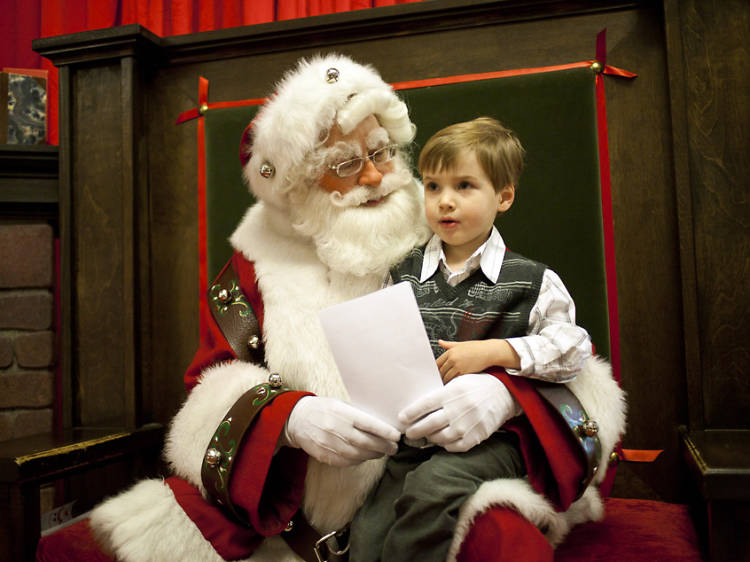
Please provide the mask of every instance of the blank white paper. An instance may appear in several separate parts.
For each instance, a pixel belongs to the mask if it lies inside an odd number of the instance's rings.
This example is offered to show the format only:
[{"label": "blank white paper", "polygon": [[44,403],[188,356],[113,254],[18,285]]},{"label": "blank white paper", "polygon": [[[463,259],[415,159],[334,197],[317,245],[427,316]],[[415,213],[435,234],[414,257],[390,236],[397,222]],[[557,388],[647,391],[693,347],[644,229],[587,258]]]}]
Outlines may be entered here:
[{"label": "blank white paper", "polygon": [[411,286],[408,282],[402,282],[370,294],[324,309],[318,313],[335,360],[353,404],[389,423],[403,432],[405,428],[397,419],[398,413],[417,399],[443,385]]}]

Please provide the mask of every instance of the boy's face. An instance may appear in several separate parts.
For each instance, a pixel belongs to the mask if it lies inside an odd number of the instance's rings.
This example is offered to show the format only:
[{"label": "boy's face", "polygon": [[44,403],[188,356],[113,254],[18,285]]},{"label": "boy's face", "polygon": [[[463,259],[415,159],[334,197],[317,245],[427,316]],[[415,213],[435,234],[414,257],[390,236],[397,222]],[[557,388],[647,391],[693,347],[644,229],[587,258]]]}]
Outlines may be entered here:
[{"label": "boy's face", "polygon": [[453,168],[439,171],[424,171],[423,177],[426,217],[431,228],[443,240],[446,257],[450,260],[452,256],[465,260],[487,239],[497,213],[506,211],[511,206],[514,196],[514,188],[511,184],[496,192],[492,183],[485,173],[473,152],[465,150],[460,152]]}]

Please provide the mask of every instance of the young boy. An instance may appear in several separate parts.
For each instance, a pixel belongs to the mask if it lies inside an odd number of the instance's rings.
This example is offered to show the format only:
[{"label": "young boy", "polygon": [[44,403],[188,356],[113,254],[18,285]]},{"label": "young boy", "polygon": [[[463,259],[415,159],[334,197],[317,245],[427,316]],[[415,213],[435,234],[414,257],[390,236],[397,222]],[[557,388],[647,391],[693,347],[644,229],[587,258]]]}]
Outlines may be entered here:
[{"label": "young boy", "polygon": [[[545,266],[507,250],[493,220],[511,207],[523,163],[523,148],[514,134],[494,119],[484,117],[443,128],[427,142],[417,163],[424,183],[426,217],[434,233],[427,246],[416,248],[391,273],[392,282],[408,281],[412,284],[443,382],[471,373],[470,377],[492,377],[481,373],[491,366],[504,367],[509,374],[559,382],[572,380],[592,351],[587,331],[575,325],[575,305],[559,277]],[[413,560],[444,561],[449,550],[460,506],[486,480],[523,477],[526,471],[516,435],[501,429],[464,453],[451,453],[440,447],[412,447],[403,439],[397,454],[388,460],[384,476],[352,522],[351,562]]]}]

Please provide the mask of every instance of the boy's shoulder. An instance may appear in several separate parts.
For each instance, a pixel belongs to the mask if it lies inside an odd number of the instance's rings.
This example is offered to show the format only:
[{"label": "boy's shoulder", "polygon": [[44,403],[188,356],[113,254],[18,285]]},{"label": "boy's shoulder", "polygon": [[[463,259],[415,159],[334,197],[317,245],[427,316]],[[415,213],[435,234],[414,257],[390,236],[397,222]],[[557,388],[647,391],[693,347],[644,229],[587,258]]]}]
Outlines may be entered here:
[{"label": "boy's shoulder", "polygon": [[422,267],[426,245],[414,247],[398,264],[391,267],[390,272],[392,282],[397,283],[406,279],[419,279]]},{"label": "boy's shoulder", "polygon": [[506,248],[498,282],[506,282],[509,280],[530,280],[535,284],[540,284],[545,272],[549,269],[547,265],[543,263],[524,256],[508,248]]},{"label": "boy's shoulder", "polygon": [[544,269],[548,269],[547,265],[538,261],[527,257],[508,248],[507,247],[503,259],[503,266],[509,263],[514,263],[523,264],[531,267]]},{"label": "boy's shoulder", "polygon": [[407,270],[415,265],[419,265],[420,267],[424,259],[426,244],[414,247],[410,251],[400,262],[392,267],[392,269],[402,271]]}]

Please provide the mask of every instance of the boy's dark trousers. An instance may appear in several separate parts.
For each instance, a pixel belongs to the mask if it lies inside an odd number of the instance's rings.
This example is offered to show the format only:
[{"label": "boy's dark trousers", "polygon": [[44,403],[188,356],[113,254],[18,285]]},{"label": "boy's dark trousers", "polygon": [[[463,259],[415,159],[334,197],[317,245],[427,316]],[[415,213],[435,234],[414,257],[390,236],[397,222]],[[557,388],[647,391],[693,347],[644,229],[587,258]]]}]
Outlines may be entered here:
[{"label": "boy's dark trousers", "polygon": [[516,434],[501,430],[465,453],[449,453],[441,447],[416,448],[400,443],[398,452],[387,461],[385,474],[355,516],[351,526],[351,547],[350,562],[444,562],[451,544],[461,505],[485,482],[500,478],[520,478],[526,473]]}]

